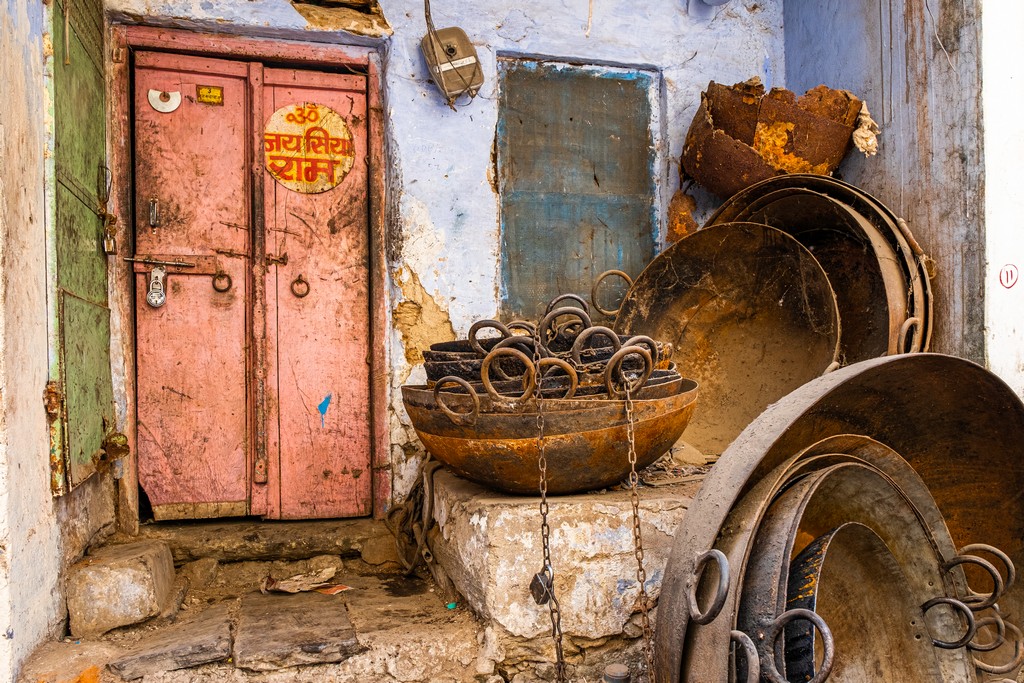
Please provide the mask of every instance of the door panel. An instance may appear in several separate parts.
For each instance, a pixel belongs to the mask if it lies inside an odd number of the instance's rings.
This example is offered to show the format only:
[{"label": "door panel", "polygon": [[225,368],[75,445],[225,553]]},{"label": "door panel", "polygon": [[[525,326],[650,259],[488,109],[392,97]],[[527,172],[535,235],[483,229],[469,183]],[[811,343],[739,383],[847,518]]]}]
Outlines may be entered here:
[{"label": "door panel", "polygon": [[[166,304],[155,309],[146,302],[151,264],[136,262],[137,382],[139,481],[148,495],[157,519],[248,514],[247,341],[250,223],[249,184],[247,180],[249,100],[246,65],[221,60],[143,53],[137,55],[135,89],[136,258],[190,264],[195,267],[166,266]],[[163,107],[159,94],[168,92],[168,103],[181,99],[174,111],[161,112],[149,101],[152,90]],[[220,89],[222,104],[202,102],[197,95],[200,87]]]},{"label": "door panel", "polygon": [[270,427],[269,516],[285,518],[316,518],[366,515],[371,513],[368,340],[369,336],[366,82],[364,77],[269,69],[264,72],[263,118],[270,120],[274,112],[291,105],[313,103],[328,107],[342,117],[351,135],[355,163],[336,187],[313,195],[289,190],[268,173],[265,177],[267,249],[275,258],[267,274],[270,405],[277,409],[277,418]]}]

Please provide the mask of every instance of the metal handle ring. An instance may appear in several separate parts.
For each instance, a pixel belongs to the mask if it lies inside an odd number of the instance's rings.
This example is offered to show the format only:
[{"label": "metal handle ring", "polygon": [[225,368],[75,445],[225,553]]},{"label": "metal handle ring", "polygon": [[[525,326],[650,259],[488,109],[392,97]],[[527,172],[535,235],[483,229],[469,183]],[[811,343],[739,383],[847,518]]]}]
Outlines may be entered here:
[{"label": "metal handle ring", "polygon": [[546,314],[541,323],[538,330],[540,335],[542,345],[546,346],[549,341],[548,335],[552,323],[558,318],[563,316],[570,315],[577,317],[583,324],[584,329],[591,327],[592,323],[590,316],[584,309],[573,307],[562,307],[551,311]]},{"label": "metal handle ring", "polygon": [[536,326],[531,322],[523,320],[510,321],[506,326],[510,334],[516,330],[521,330],[525,332],[527,336],[534,337],[536,332]]},{"label": "metal handle ring", "polygon": [[[610,398],[618,398],[643,387],[653,371],[653,360],[650,353],[641,346],[624,346],[615,352],[607,364],[604,375],[605,385]],[[640,376],[630,383],[621,367],[625,357],[636,354],[644,360],[644,370]],[[618,390],[615,386],[616,380],[622,381],[622,389]]]},{"label": "metal handle ring", "polygon": [[[920,351],[920,333],[922,322],[919,317],[911,317],[904,321],[898,333],[897,353],[915,353]],[[914,329],[918,330],[918,334],[914,338],[914,343],[907,349],[907,345],[910,338],[910,332]]]},{"label": "metal handle ring", "polygon": [[492,363],[500,357],[505,356],[513,357],[523,363],[526,369],[524,376],[524,389],[520,399],[528,398],[533,394],[537,384],[536,370],[531,359],[516,348],[502,348],[492,350],[484,359],[481,369],[481,380],[488,394],[491,398],[499,401],[508,398],[499,394],[494,388],[490,378],[489,370]]},{"label": "metal handle ring", "polygon": [[[728,592],[730,580],[729,562],[726,556],[719,549],[711,549],[698,556],[689,583],[689,615],[691,620],[700,625],[707,625],[716,618],[723,608]],[[715,596],[712,602],[705,611],[701,613],[696,594],[706,566],[712,560],[716,561],[719,571],[719,578]]]},{"label": "metal handle ring", "polygon": [[613,310],[602,309],[598,302],[597,290],[600,284],[607,278],[614,275],[620,277],[627,282],[628,287],[632,287],[633,281],[628,274],[620,270],[608,270],[599,275],[592,286],[591,293],[591,299],[594,309],[606,316],[613,317],[617,315],[621,309],[621,301],[620,307]]},{"label": "metal handle ring", "polygon": [[968,649],[975,652],[990,652],[1000,647],[1005,641],[1006,622],[998,612],[994,616],[990,616],[979,619],[976,619],[975,625],[976,639],[982,628],[986,626],[995,625],[996,629],[996,636],[991,643],[979,644],[973,640],[966,645]]},{"label": "metal handle ring", "polygon": [[[516,348],[531,358],[535,351],[535,339],[524,335],[513,335],[501,340],[491,348],[491,352],[498,349],[509,348]],[[506,373],[500,362],[495,367],[499,377],[504,380],[513,380],[519,376],[511,376]],[[541,348],[539,354],[540,358],[545,358],[551,355],[546,349]]]},{"label": "metal handle ring", "polygon": [[774,657],[775,644],[779,636],[790,622],[800,619],[804,619],[811,622],[818,631],[823,642],[824,650],[822,663],[814,675],[807,683],[823,683],[830,674],[834,663],[835,645],[832,633],[820,615],[810,609],[798,608],[787,611],[780,615],[768,626],[764,643],[765,651],[768,655],[763,661],[763,670],[769,680],[773,683],[788,683],[778,670]]},{"label": "metal handle ring", "polygon": [[545,310],[545,314],[550,313],[560,302],[567,301],[577,302],[579,306],[572,306],[575,308],[582,308],[586,313],[590,314],[590,308],[588,304],[581,296],[569,293],[557,296],[549,302]]},{"label": "metal handle ring", "polygon": [[299,274],[291,283],[290,288],[293,295],[298,298],[305,298],[310,292],[310,286],[309,282],[305,280],[302,274]]},{"label": "metal handle ring", "polygon": [[560,398],[565,399],[569,399],[573,397],[579,385],[578,373],[570,364],[561,358],[553,357],[549,357],[540,359],[537,364],[537,369],[540,376],[539,381],[543,381],[545,367],[557,367],[564,371],[569,378],[570,382],[569,390]]},{"label": "metal handle ring", "polygon": [[733,629],[730,633],[730,640],[738,645],[744,654],[746,661],[747,674],[746,679],[746,683],[759,683],[760,679],[760,659],[755,646],[751,639],[746,633]]},{"label": "metal handle ring", "polygon": [[571,349],[571,357],[578,365],[582,364],[581,355],[585,342],[595,335],[601,335],[609,339],[612,343],[612,347],[616,352],[623,346],[617,334],[612,330],[606,327],[600,326],[594,326],[586,329],[579,333]]},{"label": "metal handle ring", "polygon": [[505,325],[498,321],[486,319],[478,321],[471,326],[468,336],[471,348],[482,356],[486,356],[488,352],[484,349],[476,337],[477,333],[482,329],[490,328],[498,331],[502,339],[512,336],[510,331]]},{"label": "metal handle ring", "polygon": [[1015,565],[1006,553],[999,549],[991,545],[983,543],[973,543],[965,546],[959,550],[959,555],[975,555],[979,552],[985,552],[997,557],[1004,566],[1006,570],[1006,577],[1004,581],[1004,592],[1009,591],[1012,587],[1015,581],[1016,576]]},{"label": "metal handle ring", "polygon": [[1014,658],[1009,662],[1002,665],[993,665],[980,661],[975,656],[974,661],[975,666],[980,670],[993,674],[1006,674],[1018,668],[1024,661],[1024,647],[1022,647],[1022,641],[1024,637],[1020,629],[1011,623],[1005,621],[1005,627],[1014,633]]},{"label": "metal handle ring", "polygon": [[937,597],[929,600],[922,605],[921,609],[926,613],[933,607],[940,604],[946,604],[961,612],[965,617],[967,621],[968,627],[964,635],[958,641],[945,641],[934,638],[932,640],[934,646],[943,649],[958,649],[967,645],[974,637],[976,633],[976,625],[972,610],[965,604],[959,600],[947,597]]},{"label": "metal handle ring", "polygon": [[230,275],[224,271],[218,270],[212,277],[212,286],[215,291],[221,293],[229,291],[232,286],[232,279]]},{"label": "metal handle ring", "polygon": [[[475,425],[480,411],[480,399],[468,381],[460,377],[454,376],[446,376],[435,383],[433,390],[433,397],[436,404],[455,425]],[[447,384],[456,384],[466,389],[473,403],[473,407],[470,412],[462,413],[457,412],[448,407],[440,397],[440,389]]]},{"label": "metal handle ring", "polygon": [[659,351],[658,344],[652,338],[645,335],[636,335],[629,338],[623,345],[626,346],[646,346],[649,350],[653,360],[657,364],[659,357]]},{"label": "metal handle ring", "polygon": [[969,595],[962,601],[969,605],[972,610],[979,611],[993,606],[999,598],[1005,591],[1004,583],[1002,577],[996,568],[991,563],[984,559],[974,555],[961,554],[954,557],[942,565],[942,569],[947,572],[956,566],[964,564],[971,564],[981,567],[989,574],[993,582],[993,591],[987,595],[976,593],[968,587]]}]

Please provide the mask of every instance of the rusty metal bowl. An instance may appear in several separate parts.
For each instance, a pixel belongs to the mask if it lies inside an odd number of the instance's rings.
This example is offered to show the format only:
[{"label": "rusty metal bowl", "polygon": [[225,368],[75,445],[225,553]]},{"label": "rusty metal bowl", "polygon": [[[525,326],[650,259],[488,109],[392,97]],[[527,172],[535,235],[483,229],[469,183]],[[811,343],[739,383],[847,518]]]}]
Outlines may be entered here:
[{"label": "rusty metal bowl", "polygon": [[683,438],[706,454],[719,454],[766,406],[833,367],[837,359],[840,330],[839,314],[834,294],[824,271],[809,251],[790,235],[765,225],[750,223],[730,223],[710,226],[682,239],[657,256],[633,283],[622,304],[613,328],[620,333],[643,334],[672,344],[674,361],[684,377],[693,377],[701,387],[701,401]]},{"label": "rusty metal bowl", "polygon": [[[628,434],[626,400],[542,400],[544,436],[539,440],[536,400],[522,401],[507,413],[480,413],[477,425],[456,425],[436,408],[425,407],[427,390],[403,387],[403,398],[418,435],[428,452],[461,476],[491,488],[513,494],[527,495],[538,493],[538,457],[542,446],[548,462],[548,493],[554,495],[574,493],[602,488],[619,483],[631,471],[627,456]],[[669,449],[685,428],[694,410],[698,386],[692,381],[684,381],[678,393],[664,398],[634,401],[634,437],[638,469],[648,466]]]},{"label": "rusty metal bowl", "polygon": [[909,331],[904,325],[908,318],[908,287],[897,253],[872,224],[846,203],[803,188],[783,188],[753,199],[736,214],[735,220],[763,223],[792,235],[813,253],[828,277],[836,296],[842,327],[840,358],[846,364],[907,350],[907,340],[900,338]]},{"label": "rusty metal bowl", "polygon": [[873,226],[877,232],[896,252],[907,289],[907,316],[914,326],[906,332],[908,339],[906,345],[899,352],[927,351],[930,347],[933,324],[933,304],[928,259],[905,222],[880,201],[865,191],[832,177],[802,173],[796,173],[770,178],[741,190],[724,202],[707,222],[711,224],[740,220],[749,206],[762,197],[781,190],[802,190],[816,193],[841,202]]}]

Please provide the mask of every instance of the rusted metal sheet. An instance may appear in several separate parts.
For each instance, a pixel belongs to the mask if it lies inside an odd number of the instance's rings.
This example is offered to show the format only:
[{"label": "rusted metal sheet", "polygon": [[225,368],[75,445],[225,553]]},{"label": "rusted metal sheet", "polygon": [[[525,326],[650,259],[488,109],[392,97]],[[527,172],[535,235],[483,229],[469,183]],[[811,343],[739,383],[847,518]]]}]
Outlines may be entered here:
[{"label": "rusted metal sheet", "polygon": [[102,444],[106,431],[114,428],[114,411],[110,359],[110,329],[107,302],[107,260],[102,248],[103,214],[109,179],[105,171],[105,96],[102,3],[95,0],[83,0],[66,17],[67,5],[54,6],[54,57],[55,207],[55,285],[56,351],[50,370],[63,398],[59,411],[51,416],[51,462],[56,464],[51,482],[55,494],[64,493],[92,475],[103,458]]},{"label": "rusted metal sheet", "polygon": [[[776,473],[807,446],[833,435],[858,434],[883,442],[904,457],[930,492],[955,545],[987,541],[1005,550],[1012,561],[1019,564],[1024,553],[1018,495],[1024,483],[1020,445],[1024,431],[1024,404],[997,378],[969,361],[932,354],[910,354],[867,361],[833,372],[802,387],[768,409],[737,438],[711,472],[688,514],[688,522],[679,528],[668,566],[659,609],[658,666],[661,679],[675,682],[685,676],[687,663],[700,658],[696,643],[690,643],[690,603],[686,588],[698,556],[743,528],[729,523],[727,518],[742,512],[737,505],[738,499],[768,501],[779,479]],[[997,599],[1005,614],[1019,614],[1022,592],[1015,584]],[[706,631],[700,628],[692,635],[697,638]],[[947,561],[949,550],[940,550]],[[726,607],[721,614],[735,614]],[[723,656],[718,648],[713,657]]]},{"label": "rusted metal sheet", "polygon": [[671,343],[680,374],[695,379],[701,387],[701,400],[683,439],[708,455],[720,453],[744,427],[772,402],[828,370],[837,359],[840,325],[835,297],[824,271],[808,250],[783,232],[750,222],[713,225],[684,238],[661,253],[635,281],[616,316],[615,331],[646,335]]},{"label": "rusted metal sheet", "polygon": [[651,122],[650,90],[656,85],[652,75],[644,72],[582,67],[502,58],[499,62],[500,100],[497,134],[497,170],[501,201],[503,309],[508,316],[535,316],[537,302],[546,302],[562,292],[587,291],[598,274],[611,268],[637,274],[653,255],[658,222],[654,204],[654,152]]},{"label": "rusted metal sheet", "polygon": [[803,173],[830,174],[840,163],[851,145],[851,137],[862,102],[848,93],[818,86],[798,98],[791,91],[775,88],[766,94],[759,78],[727,87],[712,81],[701,95],[701,103],[688,131],[682,155],[682,165],[688,175],[722,198],[726,198],[752,184],[783,173]]},{"label": "rusted metal sheet", "polygon": [[[305,186],[320,192],[298,193],[272,177],[265,177],[268,329],[268,406],[272,406],[268,451],[268,516],[283,518],[319,518],[366,515],[371,512],[372,496],[369,376],[369,276],[367,88],[365,76],[324,74],[282,69],[264,70],[263,110],[269,124],[264,130],[264,150],[274,147],[293,162],[285,174],[294,177],[300,166]],[[291,152],[275,126],[274,112],[309,114],[313,104],[330,112],[331,121],[314,121]],[[267,166],[267,174],[287,163],[276,161]]]},{"label": "rusted metal sheet", "polygon": [[[248,95],[245,65],[229,61],[139,52],[135,72],[135,229],[137,258],[155,255],[185,263],[216,262],[220,275],[208,275],[203,267],[170,269],[165,278],[165,304],[156,308],[146,301],[154,266],[139,262],[144,271],[136,274],[136,312],[138,455],[139,479],[158,519],[199,516],[248,509],[247,312],[250,287],[249,270],[250,215],[247,164]],[[198,86],[221,88],[223,105],[206,104],[197,100]],[[150,92],[180,99],[177,108],[165,113],[150,103]]]}]

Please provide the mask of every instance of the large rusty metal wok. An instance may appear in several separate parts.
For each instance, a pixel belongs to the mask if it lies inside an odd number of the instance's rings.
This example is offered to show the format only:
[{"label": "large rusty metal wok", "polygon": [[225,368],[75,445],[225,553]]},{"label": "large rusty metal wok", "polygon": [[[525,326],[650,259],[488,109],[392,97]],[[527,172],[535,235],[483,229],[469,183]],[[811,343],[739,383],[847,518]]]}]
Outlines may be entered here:
[{"label": "large rusty metal wok", "polygon": [[[933,539],[920,547],[942,558],[946,595],[954,594],[974,612],[1004,626],[1008,639],[992,652],[981,651],[977,640],[967,645],[973,656],[961,650],[935,651],[944,680],[974,680],[955,660],[967,656],[976,668],[1000,675],[1019,667],[1020,632],[999,615],[1020,618],[1024,599],[1008,568],[1005,581],[992,566],[969,561],[991,575],[992,596],[979,597],[964,584],[980,582],[976,575],[964,574],[958,554],[975,553],[977,542],[990,542],[1006,551],[1008,564],[1024,561],[1024,517],[1020,509],[1020,491],[1024,489],[1024,405],[998,378],[968,361],[934,354],[908,354],[865,361],[814,380],[769,408],[736,439],[712,470],[676,534],[660,598],[656,653],[658,680],[673,683],[682,680],[727,680],[731,633],[741,602],[742,576],[717,592],[705,577],[709,554],[714,549],[735,575],[744,573],[755,531],[772,500],[793,477],[844,461],[862,461],[894,484],[916,512],[919,526]],[[857,497],[849,492],[823,498],[812,516],[820,522],[800,529],[805,539],[829,533],[829,526],[863,520],[846,499]],[[944,629],[935,619],[958,619],[954,613],[922,607],[928,613],[930,637],[949,640],[956,628]],[[904,557],[897,550],[898,526],[884,533],[885,524],[877,518],[870,522],[895,558]],[[920,567],[902,566],[909,584],[927,575]],[[709,612],[709,595],[714,597],[715,614],[708,618],[701,611]],[[940,531],[943,523],[948,530],[948,541]]]},{"label": "large rusty metal wok", "polygon": [[683,438],[706,454],[718,454],[769,404],[830,369],[837,360],[841,324],[834,294],[825,273],[812,254],[793,237],[772,227],[753,223],[730,223],[710,226],[678,241],[656,257],[633,283],[619,310],[613,328],[620,333],[643,334],[672,344],[673,359],[683,376],[694,378],[701,385],[701,401]]},{"label": "large rusty metal wok", "polygon": [[[542,401],[544,436],[539,438],[536,400],[510,403],[512,412],[480,414],[475,425],[456,425],[433,403],[433,393],[422,388],[402,387],[406,406],[419,437],[428,451],[458,474],[483,485],[513,494],[536,494],[538,487],[538,455],[543,446],[548,462],[548,494],[564,494],[601,488],[619,483],[630,470],[626,454],[628,419],[625,400],[567,400],[550,399]],[[685,428],[694,410],[697,388],[693,381],[683,381],[677,393],[661,398],[633,401],[634,435],[638,469],[648,466],[670,448]],[[458,394],[450,394],[444,400],[457,400]],[[457,404],[451,408],[458,412],[463,409]]]}]

